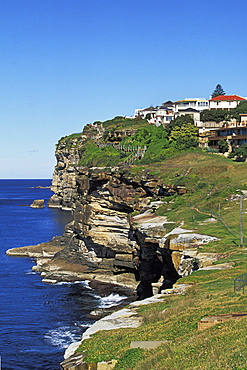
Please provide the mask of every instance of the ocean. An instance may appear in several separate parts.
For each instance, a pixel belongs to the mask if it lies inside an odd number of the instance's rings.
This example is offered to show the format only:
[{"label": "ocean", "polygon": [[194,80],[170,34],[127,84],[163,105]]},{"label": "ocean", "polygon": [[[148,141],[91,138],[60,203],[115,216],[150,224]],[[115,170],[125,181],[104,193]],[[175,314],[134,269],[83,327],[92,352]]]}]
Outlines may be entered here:
[{"label": "ocean", "polygon": [[[41,180],[0,180],[0,213],[1,217],[0,236],[0,252],[1,256],[0,281],[0,353],[2,370],[53,370],[60,369],[59,363],[63,360],[64,351],[70,343],[80,340],[82,334],[94,321],[86,316],[93,310],[100,307],[109,307],[120,302],[123,298],[115,294],[102,298],[89,286],[87,281],[74,283],[58,283],[54,285],[43,283],[39,274],[32,271],[33,262],[30,258],[14,257],[6,256],[6,249],[36,244],[49,241],[52,237],[63,234],[65,224],[71,220],[71,212],[47,207],[47,202],[52,194],[49,188],[43,188],[51,185],[51,180]],[[28,207],[34,199],[45,199],[45,209],[35,209]]]}]

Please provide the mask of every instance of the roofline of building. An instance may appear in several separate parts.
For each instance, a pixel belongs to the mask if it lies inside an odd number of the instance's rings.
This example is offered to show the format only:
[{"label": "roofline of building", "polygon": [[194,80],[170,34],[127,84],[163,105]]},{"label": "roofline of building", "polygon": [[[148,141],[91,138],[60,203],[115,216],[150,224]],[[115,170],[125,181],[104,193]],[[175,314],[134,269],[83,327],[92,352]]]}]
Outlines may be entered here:
[{"label": "roofline of building", "polygon": [[[246,99],[240,96],[236,95],[220,95],[210,99],[209,101],[245,101]],[[221,98],[222,96],[222,100]]]}]

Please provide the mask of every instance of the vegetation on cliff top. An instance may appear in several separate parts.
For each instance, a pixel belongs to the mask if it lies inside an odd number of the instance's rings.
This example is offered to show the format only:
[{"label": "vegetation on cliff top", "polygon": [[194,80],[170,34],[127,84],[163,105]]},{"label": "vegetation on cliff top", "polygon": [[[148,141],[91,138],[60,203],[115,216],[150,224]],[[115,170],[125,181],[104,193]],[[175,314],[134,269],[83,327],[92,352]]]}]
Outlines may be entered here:
[{"label": "vegetation on cliff top", "polygon": [[112,146],[105,146],[101,148],[97,146],[97,145],[94,141],[90,140],[88,140],[86,144],[82,147],[80,152],[81,158],[79,162],[80,167],[81,166],[95,167],[106,166],[115,166],[119,164],[126,156],[124,153],[116,149]]},{"label": "vegetation on cliff top", "polygon": [[[78,166],[114,166],[125,163],[132,164],[134,163],[145,164],[162,161],[182,151],[190,149],[193,150],[198,146],[198,129],[195,127],[191,118],[187,116],[175,118],[166,129],[162,126],[157,127],[149,124],[147,120],[138,117],[134,119],[119,117],[103,122],[98,121],[91,125],[86,125],[83,130],[83,134],[73,134],[59,140],[59,145],[66,149],[72,148],[78,150],[78,154],[80,158]],[[142,155],[138,151],[138,147],[143,149]]]}]

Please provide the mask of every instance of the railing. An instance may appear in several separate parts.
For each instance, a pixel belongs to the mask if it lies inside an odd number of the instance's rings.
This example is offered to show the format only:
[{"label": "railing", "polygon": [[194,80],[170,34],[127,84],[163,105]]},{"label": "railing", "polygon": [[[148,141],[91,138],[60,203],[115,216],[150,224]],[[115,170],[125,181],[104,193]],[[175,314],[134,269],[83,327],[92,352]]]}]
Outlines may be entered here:
[{"label": "railing", "polygon": [[126,152],[135,152],[141,147],[137,146],[139,147],[135,146],[126,146],[118,144],[116,145],[117,144],[112,144],[113,146],[116,150],[120,150]]},{"label": "railing", "polygon": [[244,289],[247,284],[247,273],[243,274],[234,279],[234,291],[240,291],[242,289],[244,294]]},{"label": "railing", "polygon": [[102,148],[106,146],[113,146],[116,150],[120,150],[126,152],[124,153],[130,152],[130,156],[129,154],[122,163],[131,165],[136,159],[140,159],[143,158],[147,149],[147,148],[146,144],[144,147],[138,146],[125,146],[118,144],[118,145],[111,143],[106,144],[102,144],[98,139],[97,137],[93,137],[93,139],[96,145],[100,148]]},{"label": "railing", "polygon": [[131,165],[136,159],[140,159],[144,157],[147,147],[145,146],[143,147],[139,146],[137,147],[132,147],[131,152],[132,152],[123,162],[123,163]]}]

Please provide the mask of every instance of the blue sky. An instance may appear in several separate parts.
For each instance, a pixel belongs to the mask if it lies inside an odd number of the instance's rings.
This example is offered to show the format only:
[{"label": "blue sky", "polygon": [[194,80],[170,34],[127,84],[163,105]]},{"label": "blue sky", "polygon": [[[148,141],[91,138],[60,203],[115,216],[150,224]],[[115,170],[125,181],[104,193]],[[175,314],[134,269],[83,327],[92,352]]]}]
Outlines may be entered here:
[{"label": "blue sky", "polygon": [[1,0],[0,5],[0,29],[1,65],[0,114],[1,134],[0,157],[0,178],[51,178],[55,163],[54,154],[55,145],[59,138],[75,132],[81,132],[84,125],[97,120],[106,120],[118,115],[133,115],[134,109],[160,104],[167,100],[179,100],[190,97],[208,97],[219,82],[227,94],[236,94],[247,97],[247,62],[246,25],[247,4],[245,0],[236,1],[222,0],[204,2],[191,0],[8,0]]}]

